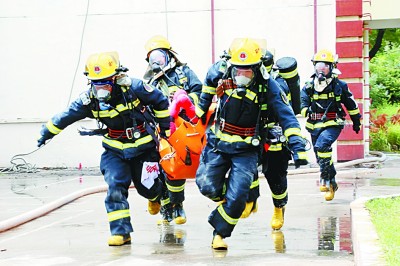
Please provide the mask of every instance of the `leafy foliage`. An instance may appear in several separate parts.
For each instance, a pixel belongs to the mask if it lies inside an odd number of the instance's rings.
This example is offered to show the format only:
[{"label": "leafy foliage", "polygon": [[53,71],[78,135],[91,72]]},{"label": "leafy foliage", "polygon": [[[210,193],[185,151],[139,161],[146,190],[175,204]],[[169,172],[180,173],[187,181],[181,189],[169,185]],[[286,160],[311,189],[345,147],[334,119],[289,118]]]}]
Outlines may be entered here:
[{"label": "leafy foliage", "polygon": [[378,114],[376,109],[370,109],[370,149],[380,151],[400,151],[400,109],[388,119],[389,115],[385,113]]},{"label": "leafy foliage", "polygon": [[371,76],[370,82],[371,86],[371,92],[372,106],[376,107],[383,104],[390,103],[388,104],[400,103],[400,46],[393,48],[385,47],[385,53],[381,53],[372,59],[370,64]]}]

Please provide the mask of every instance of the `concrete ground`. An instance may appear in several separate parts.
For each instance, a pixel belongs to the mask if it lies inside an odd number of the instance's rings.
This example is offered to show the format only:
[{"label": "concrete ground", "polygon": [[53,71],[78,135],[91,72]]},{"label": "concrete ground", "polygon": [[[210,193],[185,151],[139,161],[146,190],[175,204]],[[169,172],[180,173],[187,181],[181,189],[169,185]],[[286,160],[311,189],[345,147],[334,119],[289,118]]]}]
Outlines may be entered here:
[{"label": "concrete ground", "polygon": [[[211,250],[212,228],[206,220],[216,204],[200,194],[193,180],[188,180],[186,187],[186,199],[184,204],[188,220],[185,225],[156,226],[160,215],[151,216],[147,211],[147,201],[139,196],[135,190],[131,188],[129,199],[131,210],[132,223],[135,231],[132,235],[132,244],[120,247],[108,247],[107,242],[109,232],[104,203],[105,192],[94,193],[80,198],[36,219],[0,233],[0,265],[255,265],[361,265],[354,244],[359,248],[360,244],[352,242],[352,217],[350,204],[358,199],[399,193],[400,179],[400,156],[387,156],[386,161],[377,165],[369,164],[341,169],[338,173],[339,188],[333,201],[326,202],[318,188],[318,173],[289,175],[289,202],[286,209],[284,227],[279,231],[272,231],[269,224],[272,213],[272,202],[267,182],[262,177],[258,212],[245,219],[240,220],[231,237],[226,239],[230,249],[225,252]],[[45,170],[41,169],[38,173],[0,174],[0,224],[17,216],[53,203],[58,199],[89,188],[103,186],[104,181],[97,169],[57,169]],[[363,217],[357,215],[356,219],[368,220],[368,216]]]}]

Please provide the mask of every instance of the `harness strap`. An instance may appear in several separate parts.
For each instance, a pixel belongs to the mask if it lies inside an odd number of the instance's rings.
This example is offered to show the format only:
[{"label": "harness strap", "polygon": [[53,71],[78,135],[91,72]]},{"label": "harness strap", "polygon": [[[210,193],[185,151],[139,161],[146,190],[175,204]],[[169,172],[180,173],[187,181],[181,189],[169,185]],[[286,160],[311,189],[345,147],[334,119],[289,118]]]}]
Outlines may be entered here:
[{"label": "harness strap", "polygon": [[222,132],[226,132],[232,134],[242,136],[242,137],[253,136],[255,135],[256,127],[246,128],[236,126],[225,122],[226,123],[221,124],[219,128]]},{"label": "harness strap", "polygon": [[[311,115],[309,116],[311,120],[321,120],[324,115],[324,113],[311,113],[313,114],[309,114]],[[336,112],[329,112],[327,113],[326,114],[326,118],[327,120],[331,120],[336,118]]]},{"label": "harness strap", "polygon": [[134,127],[126,129],[127,130],[117,130],[108,128],[108,136],[112,138],[123,138],[132,139],[133,131],[137,130],[138,132],[143,133],[146,131],[146,130],[143,124],[142,124],[134,128]]}]

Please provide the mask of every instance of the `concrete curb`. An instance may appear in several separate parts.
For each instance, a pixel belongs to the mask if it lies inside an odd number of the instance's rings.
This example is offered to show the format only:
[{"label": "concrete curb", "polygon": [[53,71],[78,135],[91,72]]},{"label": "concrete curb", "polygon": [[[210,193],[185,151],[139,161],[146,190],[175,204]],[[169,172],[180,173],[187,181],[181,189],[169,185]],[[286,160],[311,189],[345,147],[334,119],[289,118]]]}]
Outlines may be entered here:
[{"label": "concrete curb", "polygon": [[379,238],[370,217],[369,211],[366,209],[365,204],[368,200],[379,198],[386,198],[396,196],[400,196],[400,195],[392,195],[381,197],[372,197],[370,198],[364,197],[357,199],[350,204],[350,208],[352,223],[352,238],[354,258],[355,265],[365,266],[386,265],[386,262],[384,257],[384,253],[379,243]]}]

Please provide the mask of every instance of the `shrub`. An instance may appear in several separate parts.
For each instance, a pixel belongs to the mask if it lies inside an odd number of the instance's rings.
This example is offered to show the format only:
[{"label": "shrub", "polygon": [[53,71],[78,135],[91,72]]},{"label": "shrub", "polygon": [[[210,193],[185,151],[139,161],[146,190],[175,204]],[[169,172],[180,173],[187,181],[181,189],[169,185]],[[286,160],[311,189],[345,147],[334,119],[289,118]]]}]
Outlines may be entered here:
[{"label": "shrub", "polygon": [[400,147],[400,124],[398,125],[392,125],[388,127],[387,134],[387,141],[393,151],[398,151]]}]

